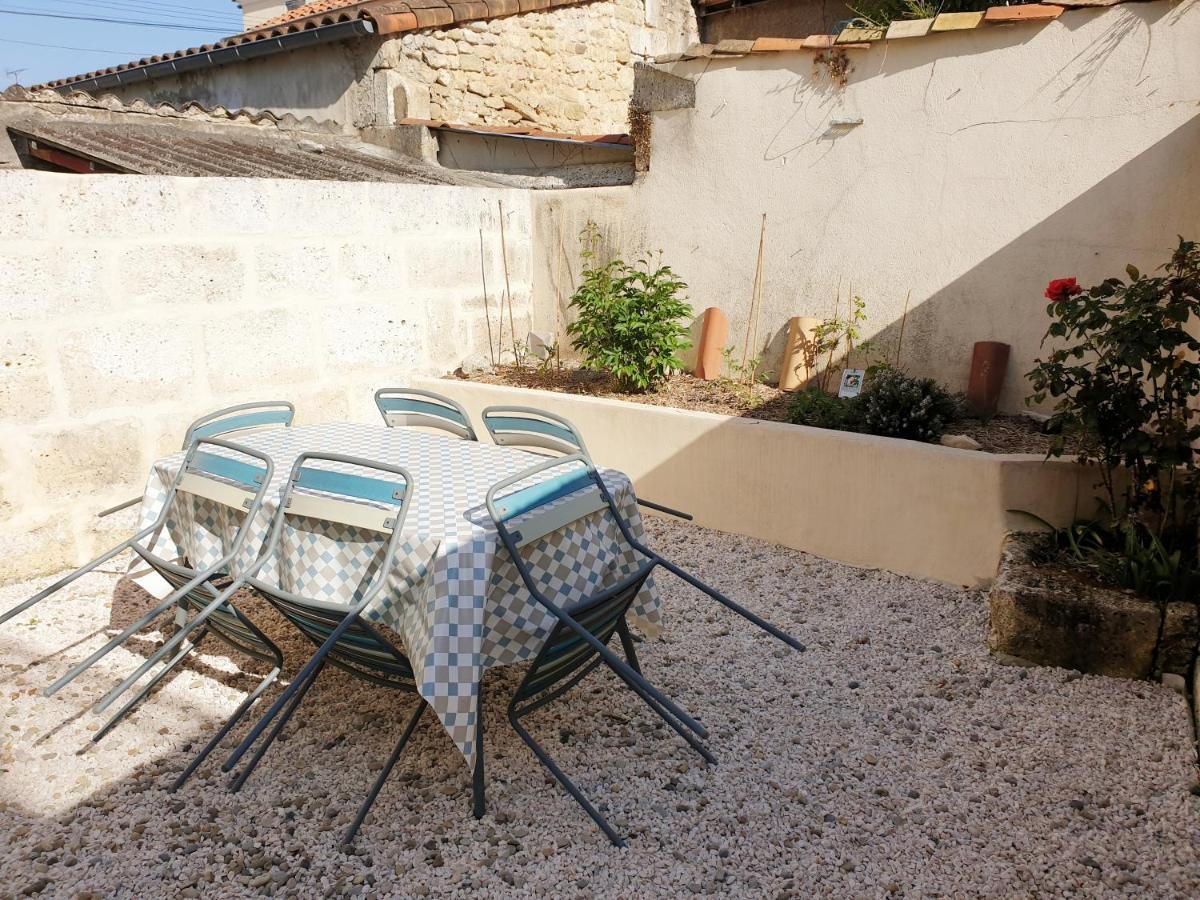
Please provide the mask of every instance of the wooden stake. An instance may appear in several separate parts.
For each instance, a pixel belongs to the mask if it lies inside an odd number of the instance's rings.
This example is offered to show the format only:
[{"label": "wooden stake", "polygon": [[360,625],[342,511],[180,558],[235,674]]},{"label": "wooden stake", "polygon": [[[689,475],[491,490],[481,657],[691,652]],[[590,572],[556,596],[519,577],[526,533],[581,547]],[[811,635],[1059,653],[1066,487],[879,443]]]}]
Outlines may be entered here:
[{"label": "wooden stake", "polygon": [[912,291],[911,287],[906,296],[898,340],[896,351],[896,358],[895,365],[898,369],[900,364],[902,344],[905,330],[907,314]]},{"label": "wooden stake", "polygon": [[766,221],[767,217],[764,212],[762,218],[755,276],[747,325],[746,337],[741,364],[745,375],[745,367],[749,358],[749,351],[752,343],[757,341],[757,325],[758,311],[761,295]]},{"label": "wooden stake", "polygon": [[505,222],[502,201],[498,200],[502,256],[505,280],[505,288],[508,301],[508,308],[510,327],[510,336],[515,363],[518,368],[522,368],[521,358],[517,352],[515,327],[513,315],[513,307],[506,249]]},{"label": "wooden stake", "polygon": [[497,362],[497,351],[493,345],[493,337],[490,318],[490,302],[488,297],[484,235],[482,227],[479,229],[481,261],[481,274],[483,285],[483,294],[485,318],[487,328],[489,347],[489,355],[493,368]]}]

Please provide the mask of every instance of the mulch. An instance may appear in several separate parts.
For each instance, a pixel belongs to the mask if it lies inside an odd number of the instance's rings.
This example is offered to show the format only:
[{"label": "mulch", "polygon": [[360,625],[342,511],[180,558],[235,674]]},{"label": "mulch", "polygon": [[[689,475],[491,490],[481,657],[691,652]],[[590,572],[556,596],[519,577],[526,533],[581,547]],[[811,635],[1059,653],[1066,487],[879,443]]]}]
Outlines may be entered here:
[{"label": "mulch", "polygon": [[[637,394],[619,392],[611,376],[572,366],[542,370],[535,368],[504,365],[489,371],[468,375],[469,380],[483,383],[545,390],[769,421],[788,422],[792,393],[768,385],[739,383],[729,379],[707,381],[688,374],[669,376],[656,391]],[[1041,432],[1041,423],[1028,416],[998,415],[987,421],[969,418],[956,423],[947,433],[967,435],[977,441],[984,452],[1047,454],[1051,437]]]}]

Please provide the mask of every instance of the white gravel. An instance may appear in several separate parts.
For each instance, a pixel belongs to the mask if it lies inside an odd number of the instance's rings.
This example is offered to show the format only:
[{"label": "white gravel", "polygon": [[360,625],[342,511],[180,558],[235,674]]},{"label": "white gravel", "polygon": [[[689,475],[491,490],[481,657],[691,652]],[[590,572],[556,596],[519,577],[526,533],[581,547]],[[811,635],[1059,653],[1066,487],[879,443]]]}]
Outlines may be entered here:
[{"label": "white gravel", "polygon": [[[426,718],[359,836],[357,856],[340,850],[340,836],[391,746],[413,699],[328,673],[241,795],[227,792],[216,753],[178,795],[164,789],[254,682],[215,643],[94,750],[75,756],[101,721],[87,706],[140,657],[121,651],[55,698],[43,699],[38,690],[99,643],[111,619],[127,620],[141,593],[111,573],[97,575],[0,631],[4,703],[0,755],[0,895],[190,897],[371,895],[654,896],[706,894],[757,896],[1200,896],[1200,798],[1189,793],[1197,778],[1185,700],[1155,684],[997,665],[985,652],[986,597],[884,572],[863,571],[749,539],[652,520],[650,538],[671,556],[796,634],[809,648],[796,655],[671,578],[663,576],[667,638],[641,647],[643,666],[651,678],[707,724],[719,766],[708,768],[607,673],[592,676],[574,697],[526,720],[563,766],[631,839],[628,850],[616,851],[538,765],[507,724],[502,701],[515,685],[515,668],[488,675],[489,814],[478,823],[469,814],[469,774],[445,735]],[[297,661],[306,651],[270,613],[258,616]],[[44,582],[0,587],[0,608],[9,608]]]}]

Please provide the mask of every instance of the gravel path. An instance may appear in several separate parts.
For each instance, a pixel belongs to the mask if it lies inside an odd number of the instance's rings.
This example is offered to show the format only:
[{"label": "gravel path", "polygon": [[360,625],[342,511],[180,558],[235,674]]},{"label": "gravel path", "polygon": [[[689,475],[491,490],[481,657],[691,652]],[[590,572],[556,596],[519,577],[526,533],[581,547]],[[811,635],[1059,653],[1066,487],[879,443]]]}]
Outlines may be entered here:
[{"label": "gravel path", "polygon": [[[254,681],[213,648],[174,678],[96,749],[75,756],[100,721],[87,706],[139,657],[122,651],[53,699],[37,691],[102,640],[99,630],[130,615],[141,593],[112,574],[96,575],[20,622],[0,628],[0,672],[5,700],[0,745],[0,894],[74,897],[441,896],[655,897],[700,894],[767,896],[1200,896],[1200,798],[1189,793],[1197,774],[1184,699],[1154,684],[996,665],[984,651],[985,597],[875,570],[862,571],[753,540],[652,521],[652,542],[789,629],[809,646],[796,655],[672,580],[663,580],[669,634],[640,653],[650,677],[708,725],[719,766],[708,768],[606,673],[590,677],[569,702],[529,717],[534,733],[631,839],[628,851],[614,850],[509,729],[499,700],[515,687],[516,669],[489,675],[489,814],[478,823],[469,814],[469,775],[444,733],[424,721],[360,835],[357,856],[341,852],[338,839],[390,748],[412,700],[327,673],[281,741],[240,795],[227,792],[216,754],[176,796],[164,788]],[[303,649],[270,613],[258,618],[299,659]],[[9,608],[38,585],[0,587],[0,608]]]}]

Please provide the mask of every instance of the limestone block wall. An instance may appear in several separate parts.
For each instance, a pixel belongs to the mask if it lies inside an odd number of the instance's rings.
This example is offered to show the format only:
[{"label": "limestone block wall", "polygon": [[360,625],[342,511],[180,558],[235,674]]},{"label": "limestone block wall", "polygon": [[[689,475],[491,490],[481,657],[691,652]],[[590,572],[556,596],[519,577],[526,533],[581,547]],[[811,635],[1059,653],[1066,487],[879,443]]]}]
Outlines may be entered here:
[{"label": "limestone block wall", "polygon": [[128,532],[130,515],[97,522],[95,512],[141,492],[151,460],[177,450],[187,423],[208,410],[253,399],[289,399],[297,405],[297,423],[374,419],[373,390],[453,368],[469,353],[487,353],[484,283],[494,308],[505,280],[500,255],[498,200],[504,203],[509,269],[518,329],[529,327],[530,203],[524,192],[451,187],[260,180],[106,176],[90,178],[34,172],[0,172],[0,580],[53,571],[84,561]]},{"label": "limestone block wall", "polygon": [[633,64],[661,53],[678,52],[696,39],[695,17],[687,0],[606,0],[464,24],[458,27],[411,32],[383,43],[374,66],[393,69],[410,83],[428,88],[428,117],[459,123],[496,125],[530,123],[570,132],[625,131],[628,105],[633,85]]},{"label": "limestone block wall", "polygon": [[535,124],[551,130],[578,133],[626,132],[634,64],[664,53],[679,52],[698,39],[696,21],[689,0],[598,0],[588,3],[382,37],[349,40],[110,89],[126,103],[134,99],[181,104],[190,100],[231,109],[263,109],[339,122],[348,131],[368,127],[389,127],[406,116],[441,119],[455,123],[501,125]]}]

